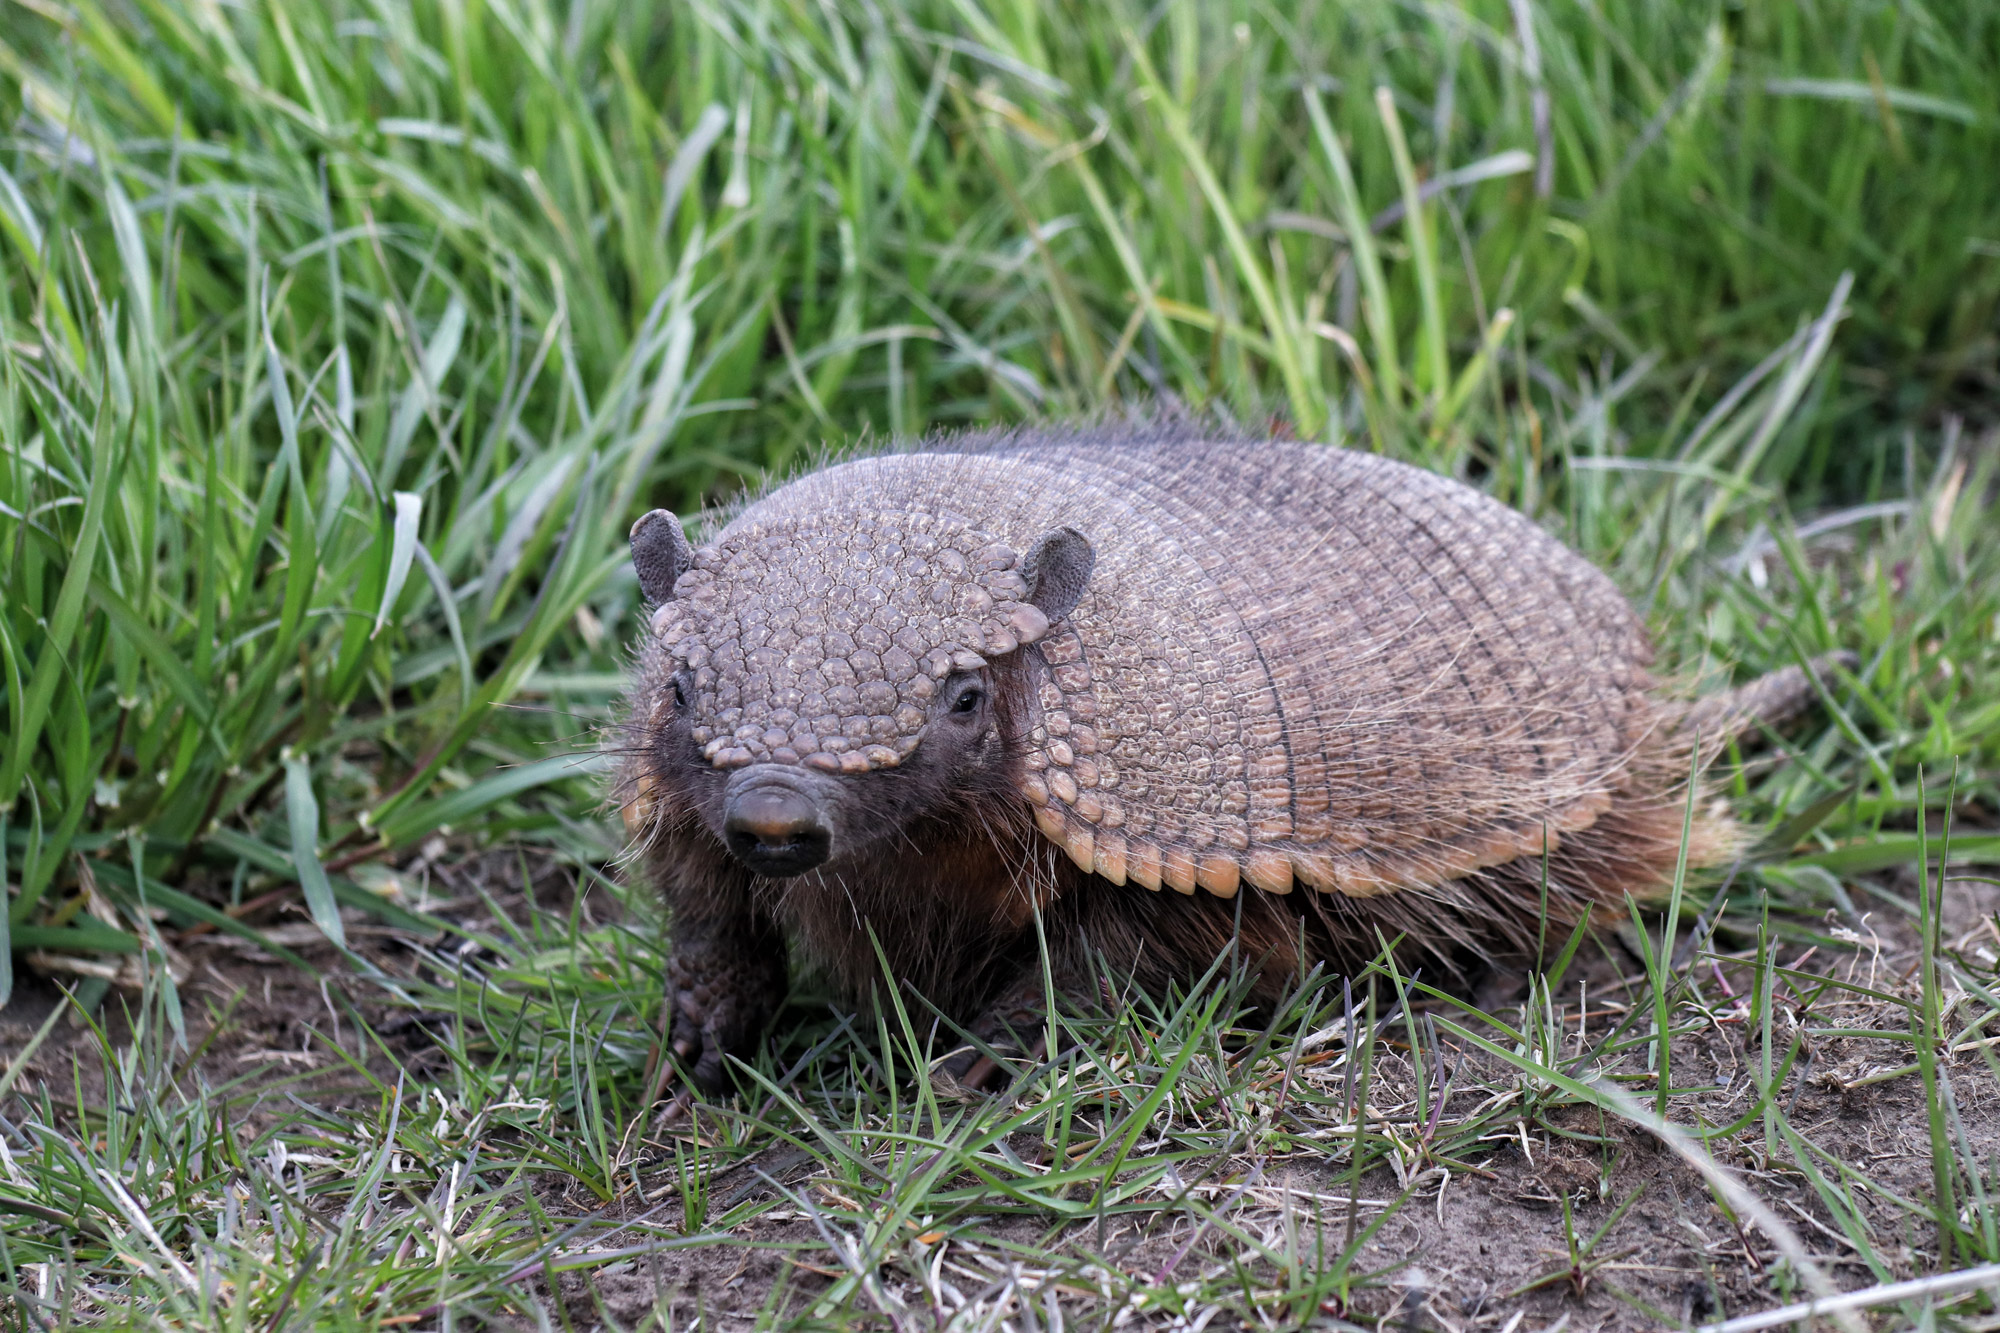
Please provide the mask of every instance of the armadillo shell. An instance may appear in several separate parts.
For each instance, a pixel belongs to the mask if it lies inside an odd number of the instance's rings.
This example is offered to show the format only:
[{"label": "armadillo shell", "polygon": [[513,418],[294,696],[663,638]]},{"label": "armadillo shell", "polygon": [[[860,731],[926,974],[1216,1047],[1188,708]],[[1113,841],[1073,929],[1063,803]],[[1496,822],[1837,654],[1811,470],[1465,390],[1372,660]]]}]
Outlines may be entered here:
[{"label": "armadillo shell", "polygon": [[1317,890],[1361,896],[1439,883],[1551,847],[1606,810],[1656,717],[1645,692],[1651,651],[1641,622],[1604,574],[1522,516],[1463,484],[1367,453],[1289,442],[1217,441],[1172,427],[973,436],[933,452],[879,460],[1020,547],[1057,525],[1073,526],[1095,545],[1097,564],[1082,602],[1027,652],[1036,710],[1022,784],[1042,830],[1079,864],[1116,881],[1230,895],[1243,883],[1282,893],[1297,880]]}]

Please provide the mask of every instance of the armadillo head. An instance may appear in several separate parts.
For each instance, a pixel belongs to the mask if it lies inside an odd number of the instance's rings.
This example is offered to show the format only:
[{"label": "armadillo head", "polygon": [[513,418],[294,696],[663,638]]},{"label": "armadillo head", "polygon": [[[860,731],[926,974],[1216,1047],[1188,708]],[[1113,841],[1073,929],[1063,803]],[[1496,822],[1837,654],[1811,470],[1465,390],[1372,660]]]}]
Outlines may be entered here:
[{"label": "armadillo head", "polygon": [[889,833],[954,784],[1003,758],[994,705],[993,667],[1044,636],[1080,599],[1094,559],[1088,541],[1067,527],[1045,533],[1023,554],[961,515],[756,506],[709,544],[694,549],[671,514],[655,509],[633,525],[631,547],[643,594],[654,606],[655,697],[645,701],[649,741],[667,766],[689,769],[700,791],[684,801],[755,874],[777,877],[800,874]]}]

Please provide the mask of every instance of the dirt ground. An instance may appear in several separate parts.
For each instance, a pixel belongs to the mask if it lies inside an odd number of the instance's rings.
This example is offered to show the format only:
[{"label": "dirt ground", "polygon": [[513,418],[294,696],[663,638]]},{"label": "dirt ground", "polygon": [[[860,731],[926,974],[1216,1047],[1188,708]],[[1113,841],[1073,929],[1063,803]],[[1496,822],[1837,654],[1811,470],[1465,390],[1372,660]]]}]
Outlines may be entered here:
[{"label": "dirt ground", "polygon": [[[1580,1136],[1498,1135],[1467,1156],[1472,1170],[1433,1169],[1363,1250],[1362,1270],[1380,1272],[1386,1284],[1359,1294],[1352,1309],[1323,1309],[1367,1327],[1507,1330],[1656,1328],[1658,1321],[1638,1306],[1693,1325],[1805,1297],[1772,1289],[1776,1250],[1762,1233],[1736,1226],[1685,1163],[1642,1131],[1577,1107],[1557,1114],[1557,1127]],[[1037,1327],[1053,1318],[1113,1320],[1119,1273],[1163,1279],[1201,1270],[1237,1244],[1182,1213],[1158,1228],[1152,1223],[1089,1224],[1052,1234],[1044,1224],[996,1218],[974,1241],[945,1238],[876,1273],[880,1303],[941,1316],[1027,1302]],[[332,969],[335,961],[293,905],[276,906],[264,924],[327,973],[322,979],[277,962],[244,943],[201,933],[176,941],[190,971],[181,989],[202,1071],[213,1084],[266,1070],[294,1074],[334,1062],[318,1047],[342,1025],[333,990],[338,987],[415,1068],[422,1068],[427,1040],[410,1014]],[[676,1327],[700,1314],[710,1325],[744,1328],[765,1307],[776,1281],[786,1285],[783,1305],[799,1310],[844,1270],[813,1220],[783,1207],[739,1233],[762,1244],[678,1250],[558,1279],[580,1330],[605,1317],[629,1328],[652,1310],[671,1311]],[[1888,1064],[1890,1048],[1879,1040],[1824,1039],[1786,1086],[1789,1123],[1881,1188],[1912,1199],[1931,1191],[1931,1154],[1919,1080],[1913,1075],[1856,1085]],[[1241,1159],[1206,1199],[1244,1233],[1281,1243],[1288,1234],[1339,1249],[1351,1212],[1365,1225],[1373,1209],[1350,1204],[1350,1183],[1316,1154]],[[1842,1288],[1875,1281],[1786,1152],[1767,1157],[1756,1128],[1715,1150],[1806,1242],[1820,1264]],[[1740,1117],[1753,1102],[1747,1064],[1754,1058],[1742,1032],[1716,1029],[1684,1040],[1674,1050],[1675,1084],[1715,1089],[1675,1101],[1677,1120],[1696,1105],[1711,1125]],[[470,925],[490,925],[479,884],[518,883],[520,862],[510,853],[423,865],[434,910]],[[1808,968],[1895,988],[1908,975],[1912,936],[1892,908],[1867,917],[1873,934],[1843,956],[1819,951]],[[1972,879],[1950,882],[1943,930],[1967,960],[1992,973],[2000,888]],[[56,1088],[101,1097],[104,1077],[91,1034],[66,1020],[24,1072]],[[1959,1057],[1950,1068],[1964,1129],[1983,1158],[2000,1152],[2000,1089],[1978,1054]],[[1927,1272],[1935,1237],[1878,1196],[1869,1196],[1879,1253],[1893,1264],[1892,1278]],[[772,1187],[751,1166],[795,1191],[812,1192],[812,1161],[779,1145],[718,1178],[716,1196],[726,1204]],[[61,998],[52,979],[24,969],[12,1003],[0,1013],[0,1053],[19,1050]],[[357,950],[391,975],[410,968],[397,933],[356,922]],[[1563,1199],[1577,1236],[1592,1235],[1622,1206],[1626,1209],[1593,1250],[1590,1272],[1574,1276],[1566,1249]],[[1394,1198],[1406,1183],[1383,1169],[1362,1178],[1361,1201]],[[566,871],[545,867],[535,894],[546,910],[565,893]],[[1389,1097],[1410,1072],[1400,1056],[1385,1056],[1378,1080]],[[1483,1071],[1466,1064],[1452,1110],[1470,1109]],[[1479,998],[1491,1010],[1516,998],[1499,978]],[[123,1031],[116,991],[100,1012],[116,1041]],[[658,1152],[642,1176],[662,1186],[673,1158]],[[503,911],[527,911],[518,888],[493,895]],[[551,1205],[565,1203],[562,1181],[543,1182]],[[1854,1015],[1854,1027],[1892,1021],[1883,1016]],[[220,1032],[204,1016],[227,1011]]]},{"label": "dirt ground", "polygon": [[[1650,1135],[1584,1107],[1556,1114],[1557,1128],[1611,1142],[1598,1145],[1544,1134],[1494,1141],[1473,1172],[1434,1173],[1364,1248],[1359,1268],[1388,1275],[1388,1286],[1360,1294],[1352,1308],[1323,1310],[1363,1325],[1418,1329],[1517,1329],[1638,1330],[1661,1326],[1634,1302],[1692,1326],[1807,1297],[1805,1291],[1771,1289],[1779,1251],[1756,1229],[1731,1222],[1696,1171]],[[1847,1090],[1845,1084],[1881,1066],[1862,1042],[1831,1041],[1790,1089],[1787,1118],[1802,1135],[1904,1198],[1922,1198],[1932,1186],[1926,1111],[1915,1075]],[[681,1322],[700,1314],[727,1327],[749,1326],[784,1260],[749,1249],[667,1255],[642,1270],[568,1279],[564,1287],[578,1306],[603,1305],[620,1323],[664,1302]],[[1247,1191],[1217,1190],[1236,1204],[1230,1221],[1269,1242],[1320,1226],[1337,1251],[1346,1220],[1347,1180],[1304,1157],[1256,1162],[1261,1179]],[[1716,1154],[1799,1234],[1820,1266],[1845,1290],[1877,1281],[1786,1155],[1768,1159],[1754,1131]],[[1193,1270],[1231,1245],[1185,1221],[1162,1233],[1129,1223],[1100,1238],[1090,1224],[1072,1228],[1055,1240],[1036,1224],[990,1228],[988,1235],[1024,1246],[1053,1248],[1134,1275]],[[1702,1099],[1710,1123],[1738,1118],[1752,1101],[1742,1045],[1715,1039],[1676,1045],[1676,1081],[1725,1083],[1731,1091]],[[2000,1088],[1976,1060],[1958,1065],[1955,1084],[1961,1116],[1982,1156],[2000,1149]],[[1928,1271],[1935,1238],[1888,1207],[1876,1207],[1877,1249],[1900,1279]],[[960,1290],[1038,1276],[1033,1262],[1012,1262],[996,1245],[960,1246]],[[1598,1242],[1582,1279],[1571,1278],[1562,1200],[1567,1195],[1575,1236],[1590,1237],[1637,1191],[1638,1196]],[[1104,1292],[1072,1270],[1044,1272],[1062,1304],[1104,1312]],[[802,1303],[839,1270],[830,1254],[788,1275]],[[812,1243],[813,1227],[796,1222],[757,1227],[759,1240]],[[1404,1183],[1380,1169],[1361,1180],[1361,1199],[1392,1199]],[[921,1283],[884,1281],[914,1309],[927,1304]],[[1409,1069],[1394,1059],[1379,1077],[1392,1084]]]}]

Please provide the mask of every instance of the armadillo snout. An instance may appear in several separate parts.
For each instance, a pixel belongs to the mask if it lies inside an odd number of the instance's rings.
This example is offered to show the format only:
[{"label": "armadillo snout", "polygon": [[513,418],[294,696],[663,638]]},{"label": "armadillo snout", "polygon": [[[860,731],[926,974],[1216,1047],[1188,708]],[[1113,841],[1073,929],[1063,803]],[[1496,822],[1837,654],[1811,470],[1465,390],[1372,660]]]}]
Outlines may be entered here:
[{"label": "armadillo snout", "polygon": [[759,765],[741,772],[729,784],[724,817],[724,835],[730,852],[754,873],[771,879],[801,875],[825,862],[833,852],[833,828],[823,803],[808,786],[810,779],[777,765]]}]

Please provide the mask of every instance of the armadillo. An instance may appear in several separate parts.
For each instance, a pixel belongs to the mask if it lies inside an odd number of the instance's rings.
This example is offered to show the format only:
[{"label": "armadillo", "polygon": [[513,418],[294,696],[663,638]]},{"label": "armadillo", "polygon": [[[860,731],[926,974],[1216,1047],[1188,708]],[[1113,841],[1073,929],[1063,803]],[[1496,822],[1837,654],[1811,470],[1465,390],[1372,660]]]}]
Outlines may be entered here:
[{"label": "armadillo", "polygon": [[[1044,955],[1057,986],[1087,994],[1103,966],[1154,990],[1194,977],[1231,945],[1271,997],[1317,963],[1347,969],[1388,943],[1444,959],[1500,958],[1668,881],[1684,846],[1694,867],[1725,860],[1741,840],[1727,813],[1689,785],[1699,723],[1712,735],[1746,721],[1727,695],[1693,705],[1654,684],[1646,627],[1608,577],[1527,518],[1465,484],[1370,453],[1156,422],[982,432],[831,464],[765,493],[696,548],[671,512],[651,511],[632,527],[632,560],[652,617],[638,646],[618,793],[636,859],[672,909],[671,1045],[698,1084],[718,1087],[782,1000],[793,956],[858,1004],[890,973],[984,1043],[1018,1029],[1041,1003]],[[1815,686],[1798,668],[1740,692],[1770,716],[1794,709]]]}]

